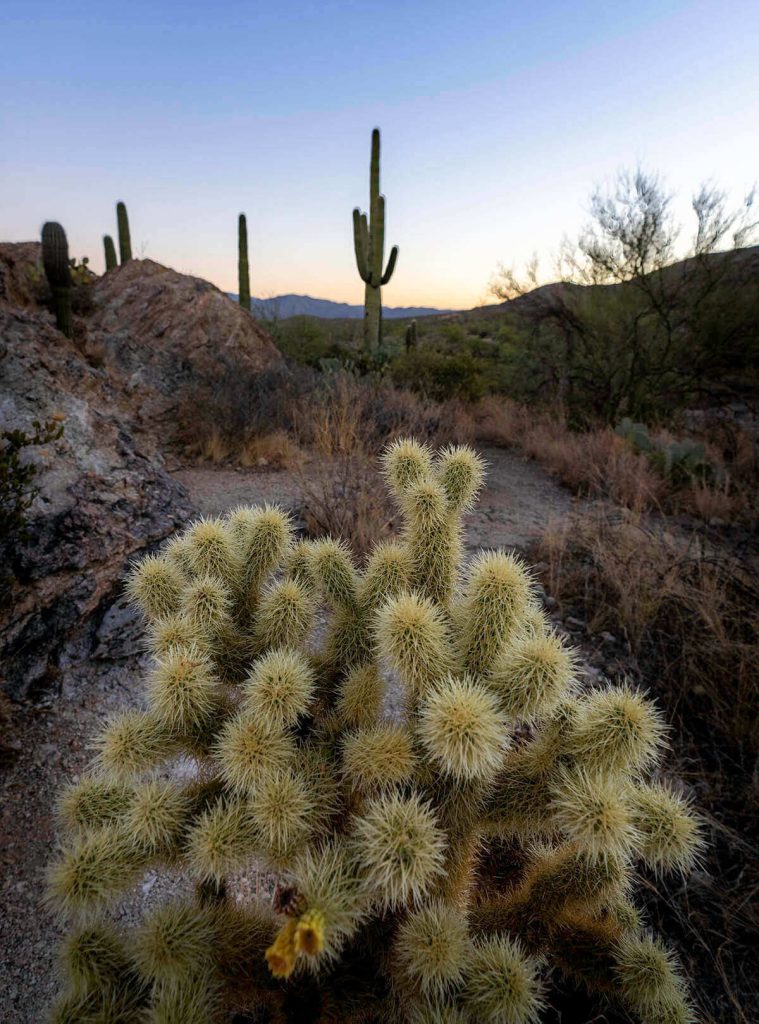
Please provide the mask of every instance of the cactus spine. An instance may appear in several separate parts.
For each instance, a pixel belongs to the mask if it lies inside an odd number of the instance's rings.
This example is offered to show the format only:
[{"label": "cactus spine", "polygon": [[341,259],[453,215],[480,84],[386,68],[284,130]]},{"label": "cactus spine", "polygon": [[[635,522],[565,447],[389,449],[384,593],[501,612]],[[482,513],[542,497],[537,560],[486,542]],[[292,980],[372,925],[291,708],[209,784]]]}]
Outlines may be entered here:
[{"label": "cactus spine", "polygon": [[118,265],[116,252],[113,239],[110,235],[105,235],[103,238],[106,272],[115,269]]},{"label": "cactus spine", "polygon": [[250,283],[248,255],[248,239],[246,218],[245,214],[240,213],[238,223],[238,300],[240,305],[250,312],[251,306]]},{"label": "cactus spine", "polygon": [[63,228],[58,222],[46,222],[42,229],[42,253],[44,270],[53,295],[57,328],[69,338],[73,336],[71,297],[72,287],[67,238]]},{"label": "cactus spine", "polygon": [[364,345],[368,351],[376,351],[380,348],[382,311],[381,300],[381,286],[389,282],[394,271],[399,247],[393,246],[384,272],[385,197],[380,193],[380,132],[376,127],[372,133],[370,172],[370,205],[368,217],[357,208],[353,212],[354,249],[358,271],[365,284]]},{"label": "cactus spine", "polygon": [[130,232],[127,210],[124,202],[120,201],[116,205],[120,259],[120,263],[123,264],[132,259],[132,254]]},{"label": "cactus spine", "polygon": [[[203,520],[133,570],[127,591],[145,615],[155,658],[144,710],[126,711],[108,725],[98,744],[96,771],[68,789],[59,808],[69,839],[50,873],[51,897],[77,924],[64,949],[68,987],[56,1019],[227,1022],[234,1017],[283,1021],[537,1023],[548,1000],[544,962],[570,982],[618,998],[642,1023],[691,1021],[684,986],[672,953],[645,933],[631,896],[638,861],[657,871],[688,869],[698,852],[699,824],[685,801],[662,783],[651,783],[665,737],[657,709],[627,685],[578,692],[573,657],[538,608],[530,574],[520,560],[504,552],[488,552],[462,567],[461,518],[482,486],[482,461],[466,446],[434,453],[414,441],[399,441],[386,452],[383,465],[406,525],[400,542],[379,545],[361,570],[343,544],[330,540],[293,542],[291,521],[277,508],[238,508],[222,519]],[[155,905],[140,928],[122,937],[107,918],[117,895],[162,865],[195,881],[195,893]],[[254,899],[251,871],[282,875],[272,898]],[[326,632],[314,617],[318,606],[330,610]]]}]

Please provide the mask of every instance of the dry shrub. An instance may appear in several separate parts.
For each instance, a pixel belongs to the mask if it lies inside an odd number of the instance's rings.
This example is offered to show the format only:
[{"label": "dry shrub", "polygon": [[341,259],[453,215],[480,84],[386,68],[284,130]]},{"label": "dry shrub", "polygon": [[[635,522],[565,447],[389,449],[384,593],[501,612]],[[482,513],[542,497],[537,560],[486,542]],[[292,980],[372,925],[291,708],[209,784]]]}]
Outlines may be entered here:
[{"label": "dry shrub", "polygon": [[375,428],[375,422],[365,415],[366,409],[355,381],[346,375],[334,380],[328,393],[322,395],[304,413],[306,419],[300,436],[307,432],[313,457],[309,470],[298,475],[303,497],[303,515],[308,532],[314,536],[329,535],[350,542],[356,554],[362,556],[391,529],[392,511],[386,499],[371,441]]},{"label": "dry shrub", "polygon": [[482,443],[500,446],[521,446],[521,441],[535,422],[536,417],[535,410],[530,410],[526,406],[504,397],[490,394],[478,401],[472,408],[472,414],[476,439]]},{"label": "dry shrub", "polygon": [[681,495],[680,504],[682,510],[707,522],[715,520],[726,522],[733,522],[743,518],[747,503],[746,495],[735,491],[730,477],[726,476],[723,482],[712,484],[702,481],[696,481]]},{"label": "dry shrub", "polygon": [[436,447],[451,443],[464,443],[473,439],[473,422],[465,405],[455,400],[439,403],[426,400],[410,392],[396,389],[388,382],[341,373],[325,377],[295,412],[294,431],[300,443],[310,449],[312,457],[309,466],[300,472],[299,481],[304,497],[303,515],[310,533],[317,535],[329,534],[349,541],[358,556],[362,556],[379,540],[393,531],[394,513],[379,475],[377,456],[386,445],[397,437],[411,435],[424,439]]},{"label": "dry shrub", "polygon": [[278,430],[268,434],[253,437],[244,443],[239,452],[239,461],[242,466],[264,468],[275,470],[287,470],[297,468],[302,460],[302,454],[298,445],[284,430]]},{"label": "dry shrub", "polygon": [[192,454],[196,454],[200,459],[217,464],[225,462],[231,454],[231,448],[229,443],[222,435],[218,428],[209,425],[208,430],[203,430],[200,434],[196,443],[190,450]]},{"label": "dry shrub", "polygon": [[645,455],[633,451],[626,442],[609,428],[582,433],[572,433],[561,423],[555,420],[545,420],[527,428],[521,439],[521,448],[544,465],[576,493],[594,496],[607,496],[616,502],[634,511],[640,511],[660,505],[666,484],[650,465]]},{"label": "dry shrub", "polygon": [[755,729],[759,710],[759,693],[755,682],[759,668],[757,601],[759,590],[749,569],[730,559],[711,553],[696,534],[686,541],[629,513],[616,518],[598,509],[593,516],[580,517],[561,530],[547,531],[541,542],[541,553],[547,565],[547,587],[558,600],[579,605],[594,631],[607,629],[622,636],[647,675],[678,699],[708,707],[711,722],[734,746],[754,756],[759,750],[759,735]]}]

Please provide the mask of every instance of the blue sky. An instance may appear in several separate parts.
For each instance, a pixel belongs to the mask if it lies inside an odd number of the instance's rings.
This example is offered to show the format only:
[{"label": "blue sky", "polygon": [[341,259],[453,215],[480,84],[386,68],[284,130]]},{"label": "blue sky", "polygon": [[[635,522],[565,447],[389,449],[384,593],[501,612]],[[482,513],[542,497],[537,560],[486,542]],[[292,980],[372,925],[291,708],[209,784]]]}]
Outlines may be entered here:
[{"label": "blue sky", "polygon": [[389,303],[468,307],[483,299],[498,261],[520,265],[536,250],[547,268],[563,233],[575,234],[586,218],[587,197],[594,184],[637,162],[659,171],[682,196],[679,209],[687,215],[687,196],[705,179],[713,179],[739,199],[759,175],[759,4],[756,0],[520,3],[402,2],[183,2],[82,3],[6,0],[0,5],[0,239],[36,238],[43,220],[58,219],[67,229],[72,255],[89,255],[95,269],[102,269],[102,233],[115,233],[115,201],[128,203],[135,252],[236,290],[236,219],[242,209],[248,214],[253,294],[307,293],[342,301],[361,301],[362,285],[353,264],[351,209],[367,206],[370,129],[382,127],[382,187],[387,197],[387,244],[400,244],[398,267],[383,297]]}]

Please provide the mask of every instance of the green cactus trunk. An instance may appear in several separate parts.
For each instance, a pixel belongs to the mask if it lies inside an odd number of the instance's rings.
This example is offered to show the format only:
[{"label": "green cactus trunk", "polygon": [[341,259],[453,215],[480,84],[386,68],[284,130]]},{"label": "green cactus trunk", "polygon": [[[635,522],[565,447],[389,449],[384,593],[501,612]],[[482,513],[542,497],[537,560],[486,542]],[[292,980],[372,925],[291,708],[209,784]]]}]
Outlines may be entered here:
[{"label": "green cactus trunk", "polygon": [[68,337],[73,337],[73,330],[71,300],[72,284],[69,261],[67,237],[61,225],[55,222],[46,222],[42,230],[42,250],[44,270],[53,295],[57,328]]},{"label": "green cactus trunk", "polygon": [[407,351],[417,346],[417,323],[415,319],[407,325],[405,333],[405,346]]},{"label": "green cactus trunk", "polygon": [[118,264],[114,241],[110,235],[105,235],[103,239],[105,259],[105,267],[107,272],[116,268]]},{"label": "green cactus trunk", "polygon": [[380,193],[380,131],[375,128],[372,134],[370,173],[370,200],[369,217],[356,208],[353,212],[354,247],[358,271],[365,285],[364,338],[365,350],[375,353],[381,346],[382,322],[381,286],[389,282],[393,273],[398,253],[398,247],[393,245],[384,274],[385,197]]},{"label": "green cactus trunk", "polygon": [[246,216],[242,212],[239,216],[238,228],[238,300],[240,305],[250,312],[251,307],[250,284],[248,254],[248,242]]},{"label": "green cactus trunk", "polygon": [[128,216],[125,204],[119,201],[116,208],[117,213],[120,259],[121,265],[132,259],[132,254],[130,232]]}]

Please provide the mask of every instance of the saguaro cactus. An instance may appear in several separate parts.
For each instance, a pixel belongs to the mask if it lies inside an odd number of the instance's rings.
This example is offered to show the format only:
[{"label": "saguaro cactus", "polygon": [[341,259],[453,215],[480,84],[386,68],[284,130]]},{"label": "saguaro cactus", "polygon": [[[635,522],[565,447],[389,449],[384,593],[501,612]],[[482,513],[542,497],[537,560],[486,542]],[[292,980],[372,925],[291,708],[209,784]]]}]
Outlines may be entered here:
[{"label": "saguaro cactus", "polygon": [[[128,590],[147,620],[154,661],[144,710],[127,710],[112,720],[98,742],[95,770],[67,790],[59,807],[69,838],[50,875],[51,899],[75,922],[63,954],[68,983],[53,1020],[206,1024],[239,1021],[537,1024],[549,999],[544,964],[571,983],[620,999],[643,1024],[687,1024],[692,1020],[673,954],[646,933],[633,899],[636,861],[658,871],[687,870],[698,852],[699,826],[682,796],[652,778],[665,732],[657,708],[626,684],[582,691],[575,677],[575,656],[544,618],[527,567],[506,551],[486,552],[462,567],[462,515],[473,503],[483,478],[481,460],[465,446],[434,453],[412,441],[399,441],[386,452],[383,465],[406,524],[401,541],[379,544],[361,571],[342,542],[293,542],[291,521],[277,508],[238,508],[221,519],[202,520],[132,570]],[[172,871],[174,895],[154,903],[141,926],[125,934],[108,915],[119,894],[162,866]],[[195,882],[194,896],[175,880],[179,872]],[[315,613],[327,611],[327,631]]]},{"label": "saguaro cactus", "polygon": [[407,326],[405,332],[405,346],[407,351],[417,346],[417,323],[415,318]]},{"label": "saguaro cactus", "polygon": [[381,341],[381,286],[389,282],[394,271],[399,247],[393,246],[384,272],[385,197],[380,192],[380,132],[376,127],[372,133],[370,173],[370,202],[369,217],[358,208],[353,210],[353,225],[355,256],[359,274],[365,283],[364,341],[367,351],[377,351]]},{"label": "saguaro cactus", "polygon": [[72,312],[71,300],[72,286],[67,237],[63,228],[58,222],[46,222],[43,226],[41,235],[43,263],[45,273],[53,295],[57,327],[69,338],[73,336]]},{"label": "saguaro cactus", "polygon": [[123,264],[132,259],[132,254],[130,232],[127,210],[124,202],[120,201],[116,205],[120,259],[120,263]]},{"label": "saguaro cactus", "polygon": [[106,272],[116,268],[118,264],[114,242],[110,235],[105,235],[103,238],[105,261]]},{"label": "saguaro cactus", "polygon": [[242,307],[250,311],[251,305],[250,284],[248,254],[248,242],[246,216],[241,212],[238,223],[238,301]]}]

